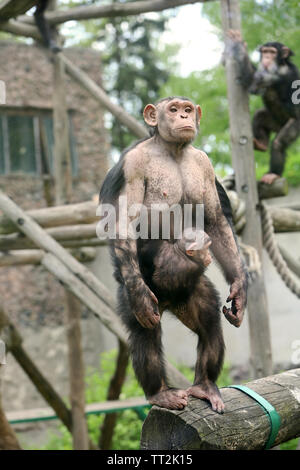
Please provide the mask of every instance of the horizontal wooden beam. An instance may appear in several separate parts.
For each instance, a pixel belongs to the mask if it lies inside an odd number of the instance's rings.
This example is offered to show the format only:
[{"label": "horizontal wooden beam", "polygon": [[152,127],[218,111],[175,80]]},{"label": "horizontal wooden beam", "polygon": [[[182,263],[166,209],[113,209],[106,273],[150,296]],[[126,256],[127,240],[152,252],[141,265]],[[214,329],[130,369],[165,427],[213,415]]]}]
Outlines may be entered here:
[{"label": "horizontal wooden beam", "polygon": [[[45,253],[41,250],[30,249],[28,250],[19,250],[1,253],[0,254],[0,267],[7,266],[34,265],[39,265]],[[89,247],[84,247],[71,250],[71,254],[79,261],[82,263],[90,262],[94,260],[96,256],[96,252],[95,248]]]},{"label": "horizontal wooden beam", "polygon": [[277,208],[273,206],[268,206],[273,222],[275,232],[293,232],[300,231],[300,212],[298,211],[286,208]]},{"label": "horizontal wooden beam", "polygon": [[[100,219],[96,215],[97,203],[92,201],[88,201],[79,203],[28,210],[26,214],[35,220],[41,227],[45,228],[63,226],[81,224],[89,224]],[[20,230],[19,229],[18,225],[14,224],[10,218],[4,215],[0,216],[0,235],[13,233]]]},{"label": "horizontal wooden beam", "polygon": [[14,18],[25,13],[35,5],[37,4],[37,0],[2,0],[0,3],[0,22],[9,20],[10,18]]},{"label": "horizontal wooden beam", "polygon": [[[239,390],[225,387],[220,390],[225,406],[225,412],[221,415],[213,411],[207,401],[191,397],[185,409],[179,411],[163,409],[155,406],[150,411],[143,425],[141,440],[141,449],[164,450],[264,450],[271,431],[269,417],[261,405],[251,397]],[[249,382],[245,385],[263,397],[275,408],[281,419],[281,424],[273,446],[274,446],[300,436],[300,409],[299,400],[300,378],[300,370],[299,368]]]},{"label": "horizontal wooden beam", "polygon": [[[93,5],[70,8],[67,10],[57,10],[53,12],[47,12],[45,15],[50,24],[57,24],[64,23],[68,21],[76,21],[103,18],[110,18],[128,16],[137,15],[149,12],[158,12],[189,4],[204,3],[214,0],[147,0],[143,1],[139,1],[126,3],[113,3],[106,5]],[[18,19],[24,22],[32,23],[33,19],[28,16],[23,16]]]}]

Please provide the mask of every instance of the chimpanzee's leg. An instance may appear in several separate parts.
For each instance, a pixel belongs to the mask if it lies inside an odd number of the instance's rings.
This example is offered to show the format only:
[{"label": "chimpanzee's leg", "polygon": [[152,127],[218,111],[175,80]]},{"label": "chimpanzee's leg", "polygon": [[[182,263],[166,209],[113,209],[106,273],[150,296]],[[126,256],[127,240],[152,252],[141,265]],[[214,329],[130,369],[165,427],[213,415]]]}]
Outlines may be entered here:
[{"label": "chimpanzee's leg", "polygon": [[271,114],[268,110],[263,108],[258,110],[254,115],[252,124],[254,140],[254,149],[261,151],[267,151],[269,143],[270,135],[272,131],[278,131],[279,127],[278,123],[274,120]]},{"label": "chimpanzee's leg", "polygon": [[188,394],[196,397],[209,400],[213,410],[223,414],[224,406],[218,387],[215,383],[220,372],[223,362],[225,349],[221,325],[219,296],[213,285],[205,276],[201,276],[195,289],[186,304],[172,310],[172,311],[184,324],[198,335],[197,360],[195,368],[195,376],[194,385],[187,390]]},{"label": "chimpanzee's leg", "polygon": [[291,118],[281,129],[276,136],[272,143],[271,153],[270,168],[270,172],[278,175],[282,175],[284,168],[285,161],[286,155],[286,151],[289,145],[290,145],[299,137],[300,133],[300,120],[295,119]]},{"label": "chimpanzee's leg", "polygon": [[136,376],[144,391],[146,396],[151,404],[155,404],[159,406],[171,409],[182,409],[187,403],[187,392],[184,390],[171,389],[167,386],[167,382],[162,348],[161,335],[161,324],[157,325],[154,329],[148,329],[141,326],[131,311],[125,286],[120,285],[118,292],[118,311],[129,332],[129,343],[133,366]]},{"label": "chimpanzee's leg", "polygon": [[44,15],[46,9],[48,5],[48,0],[40,0],[37,2],[36,9],[34,15],[36,24],[40,32],[46,47],[50,48],[54,53],[61,51],[60,47],[56,43],[54,39],[54,30],[49,24]]}]

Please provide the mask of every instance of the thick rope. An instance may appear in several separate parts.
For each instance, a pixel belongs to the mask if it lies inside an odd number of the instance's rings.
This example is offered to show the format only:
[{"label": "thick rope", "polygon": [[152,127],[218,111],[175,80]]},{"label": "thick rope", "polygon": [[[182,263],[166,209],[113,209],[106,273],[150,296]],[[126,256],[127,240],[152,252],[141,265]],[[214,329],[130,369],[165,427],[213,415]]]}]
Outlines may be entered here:
[{"label": "thick rope", "polygon": [[261,200],[261,214],[263,237],[264,245],[267,251],[272,262],[283,281],[290,290],[300,299],[300,286],[295,280],[291,272],[282,256],[280,252],[275,238],[272,218],[266,204]]}]

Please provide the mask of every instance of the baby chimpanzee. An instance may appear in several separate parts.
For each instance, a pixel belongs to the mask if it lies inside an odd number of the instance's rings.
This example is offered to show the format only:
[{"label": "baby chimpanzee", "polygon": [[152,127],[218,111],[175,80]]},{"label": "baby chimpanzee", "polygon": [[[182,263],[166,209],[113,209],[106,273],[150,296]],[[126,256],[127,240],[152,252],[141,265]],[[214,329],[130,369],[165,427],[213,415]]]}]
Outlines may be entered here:
[{"label": "baby chimpanzee", "polygon": [[146,259],[149,252],[149,247],[145,250],[141,249],[141,266],[146,266],[142,270],[146,281],[153,292],[157,292],[161,300],[165,297],[169,299],[171,293],[178,292],[177,297],[185,298],[184,293],[192,291],[199,276],[203,275],[206,268],[211,262],[212,258],[208,248],[212,243],[210,238],[205,232],[191,228],[184,231],[182,238],[173,241],[167,240],[153,240],[153,249],[155,252],[153,259],[152,268],[150,269]]}]

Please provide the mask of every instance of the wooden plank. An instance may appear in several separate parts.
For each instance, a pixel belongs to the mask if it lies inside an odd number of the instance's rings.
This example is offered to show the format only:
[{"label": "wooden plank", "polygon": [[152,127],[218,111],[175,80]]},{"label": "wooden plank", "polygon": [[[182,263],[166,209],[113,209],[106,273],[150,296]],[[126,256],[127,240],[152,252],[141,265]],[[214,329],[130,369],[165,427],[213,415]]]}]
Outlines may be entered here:
[{"label": "wooden plank", "polygon": [[[246,224],[243,230],[242,241],[246,244],[254,247],[262,260],[263,245],[260,214],[256,180],[252,130],[250,117],[247,91],[243,88],[237,80],[238,76],[237,63],[233,53],[234,49],[231,40],[228,36],[229,29],[241,30],[241,20],[239,4],[239,0],[221,0],[221,7],[223,31],[225,42],[225,62],[227,81],[230,123],[232,159],[238,196],[245,201],[246,213]],[[268,309],[266,292],[263,275],[257,275],[248,289],[248,317],[250,336],[250,349],[251,353],[250,362],[253,377],[262,377],[272,373],[272,355]]]},{"label": "wooden plank", "polygon": [[[149,402],[143,397],[135,397],[135,398],[123,400],[113,400],[105,402],[94,403],[86,405],[85,410],[85,415],[96,414],[114,412],[141,407],[150,407]],[[58,419],[52,408],[48,407],[38,408],[19,411],[6,412],[7,419],[11,424],[37,421]]]},{"label": "wooden plank", "polygon": [[6,21],[17,16],[25,13],[35,5],[37,4],[37,0],[3,0],[0,4],[0,21]]}]

